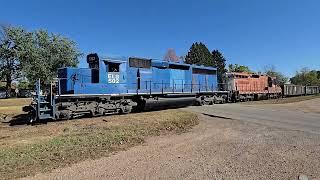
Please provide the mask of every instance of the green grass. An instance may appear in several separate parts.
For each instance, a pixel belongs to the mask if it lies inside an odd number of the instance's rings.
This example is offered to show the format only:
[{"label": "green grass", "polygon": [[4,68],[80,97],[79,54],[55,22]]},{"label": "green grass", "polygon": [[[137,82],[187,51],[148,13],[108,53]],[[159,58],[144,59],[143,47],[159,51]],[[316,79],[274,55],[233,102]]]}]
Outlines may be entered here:
[{"label": "green grass", "polygon": [[[41,172],[48,172],[56,168],[68,166],[68,165],[88,159],[95,159],[101,157],[110,155],[110,153],[126,149],[135,145],[143,143],[146,137],[170,133],[181,133],[186,131],[198,123],[197,116],[191,113],[175,110],[165,110],[167,111],[145,113],[141,114],[133,114],[125,116],[118,116],[119,120],[111,126],[102,124],[94,125],[86,125],[79,128],[65,127],[62,134],[37,142],[29,144],[18,144],[14,146],[10,146],[0,149],[0,173],[2,178],[16,178],[28,176]],[[132,115],[132,119],[127,117]],[[103,123],[108,125],[108,122]]]}]

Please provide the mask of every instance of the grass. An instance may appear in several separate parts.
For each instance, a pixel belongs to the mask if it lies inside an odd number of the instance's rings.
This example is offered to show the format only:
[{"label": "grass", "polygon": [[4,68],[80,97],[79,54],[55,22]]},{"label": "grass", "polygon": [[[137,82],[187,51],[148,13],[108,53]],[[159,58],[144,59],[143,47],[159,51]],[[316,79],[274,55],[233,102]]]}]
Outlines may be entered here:
[{"label": "grass", "polygon": [[10,98],[8,99],[0,99],[0,122],[1,122],[6,119],[11,118],[17,115],[24,113],[22,110],[22,107],[30,104],[31,100],[31,98]]},{"label": "grass", "polygon": [[[135,145],[143,143],[146,137],[172,133],[181,133],[186,131],[198,123],[197,115],[191,113],[178,110],[164,110],[166,111],[151,112],[118,116],[110,116],[97,118],[60,122],[55,122],[35,127],[28,126],[10,129],[9,127],[3,127],[0,138],[7,142],[0,144],[0,173],[2,178],[17,178],[34,175],[40,172],[49,172],[56,168],[68,166],[68,165],[88,159],[94,159],[109,155],[113,152],[124,150]],[[44,137],[39,139],[39,136]]]},{"label": "grass", "polygon": [[16,106],[22,106],[30,104],[31,100],[31,98],[11,98],[7,99],[0,99],[0,107]]}]

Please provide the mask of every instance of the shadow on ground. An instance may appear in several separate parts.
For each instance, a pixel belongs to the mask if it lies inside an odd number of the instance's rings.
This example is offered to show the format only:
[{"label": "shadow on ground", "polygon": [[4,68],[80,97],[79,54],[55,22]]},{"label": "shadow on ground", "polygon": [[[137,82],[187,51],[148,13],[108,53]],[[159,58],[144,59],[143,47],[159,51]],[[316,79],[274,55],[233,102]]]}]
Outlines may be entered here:
[{"label": "shadow on ground", "polygon": [[211,114],[203,113],[201,114],[203,115],[215,118],[219,118],[223,119],[234,120],[234,119],[227,117],[215,115]]},{"label": "shadow on ground", "polygon": [[30,121],[28,115],[29,114],[18,114],[20,115],[16,115],[12,117],[9,121],[4,121],[1,123],[5,124],[9,124],[9,126],[24,125],[26,125],[30,123]]}]

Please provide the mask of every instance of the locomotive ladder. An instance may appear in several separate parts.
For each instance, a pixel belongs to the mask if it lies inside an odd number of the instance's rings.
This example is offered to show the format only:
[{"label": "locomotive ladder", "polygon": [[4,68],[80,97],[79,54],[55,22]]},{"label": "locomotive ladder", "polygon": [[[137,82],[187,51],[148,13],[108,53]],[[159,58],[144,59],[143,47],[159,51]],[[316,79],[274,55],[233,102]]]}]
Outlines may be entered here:
[{"label": "locomotive ladder", "polygon": [[40,78],[36,83],[36,94],[34,97],[34,102],[36,113],[34,119],[35,120],[49,119],[53,119],[54,117],[54,104],[52,92],[52,83],[50,83],[50,93],[48,94],[43,94],[41,91],[41,87]]}]

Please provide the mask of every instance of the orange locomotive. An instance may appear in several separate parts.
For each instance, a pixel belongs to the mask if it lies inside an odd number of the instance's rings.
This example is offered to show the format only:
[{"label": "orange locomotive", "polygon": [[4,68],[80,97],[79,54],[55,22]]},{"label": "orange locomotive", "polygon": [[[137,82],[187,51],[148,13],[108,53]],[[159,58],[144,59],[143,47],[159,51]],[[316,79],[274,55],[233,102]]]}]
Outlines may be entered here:
[{"label": "orange locomotive", "polygon": [[277,98],[281,96],[282,90],[280,86],[276,84],[276,79],[267,75],[254,74],[246,73],[230,72],[232,73],[226,73],[226,81],[227,89],[232,92],[231,93],[231,99],[233,102],[240,101],[256,100],[261,99],[273,98]]}]

